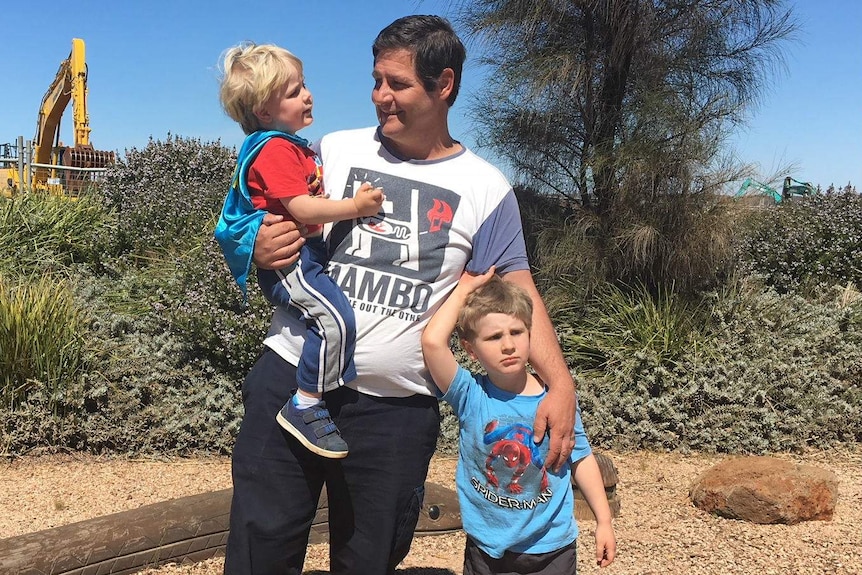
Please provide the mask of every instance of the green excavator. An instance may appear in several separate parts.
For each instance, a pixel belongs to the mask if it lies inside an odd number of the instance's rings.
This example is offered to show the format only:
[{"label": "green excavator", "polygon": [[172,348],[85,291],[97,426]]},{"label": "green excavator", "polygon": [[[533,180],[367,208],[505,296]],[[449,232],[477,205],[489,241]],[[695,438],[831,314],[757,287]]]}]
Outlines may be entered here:
[{"label": "green excavator", "polygon": [[781,192],[750,177],[745,179],[735,196],[736,198],[747,196],[765,196],[773,198],[776,204],[786,200],[814,195],[818,192],[817,188],[808,182],[802,182],[794,179],[788,176],[784,180]]}]

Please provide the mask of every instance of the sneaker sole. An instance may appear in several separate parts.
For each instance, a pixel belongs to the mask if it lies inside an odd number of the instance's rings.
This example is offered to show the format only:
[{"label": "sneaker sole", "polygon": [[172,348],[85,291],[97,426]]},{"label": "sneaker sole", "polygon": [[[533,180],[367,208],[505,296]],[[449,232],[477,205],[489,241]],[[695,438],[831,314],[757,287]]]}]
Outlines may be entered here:
[{"label": "sneaker sole", "polygon": [[332,451],[323,449],[312,443],[298,430],[287,421],[279,412],[276,417],[278,424],[300,442],[305,448],[314,453],[325,458],[334,459],[339,459],[344,458],[348,455],[348,451]]}]

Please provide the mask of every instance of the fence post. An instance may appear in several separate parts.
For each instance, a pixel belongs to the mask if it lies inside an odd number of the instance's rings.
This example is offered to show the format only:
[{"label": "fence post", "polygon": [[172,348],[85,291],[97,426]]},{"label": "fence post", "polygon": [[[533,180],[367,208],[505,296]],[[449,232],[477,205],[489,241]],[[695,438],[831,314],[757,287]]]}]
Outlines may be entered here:
[{"label": "fence post", "polygon": [[19,135],[17,139],[17,152],[18,160],[17,165],[19,188],[20,186],[19,192],[23,191],[24,185],[24,143],[23,136]]},{"label": "fence post", "polygon": [[25,145],[27,152],[27,181],[28,187],[32,188],[35,170],[36,169],[32,166],[34,153],[33,148],[33,144],[32,140],[27,140]]}]

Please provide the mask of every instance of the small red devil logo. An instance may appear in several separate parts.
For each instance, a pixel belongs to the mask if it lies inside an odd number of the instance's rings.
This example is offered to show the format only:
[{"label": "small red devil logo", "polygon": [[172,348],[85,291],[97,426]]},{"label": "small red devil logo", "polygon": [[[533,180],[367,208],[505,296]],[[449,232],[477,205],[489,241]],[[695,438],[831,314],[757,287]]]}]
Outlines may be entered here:
[{"label": "small red devil logo", "polygon": [[434,206],[427,212],[427,216],[430,223],[430,227],[429,232],[437,232],[441,230],[444,224],[452,223],[453,213],[450,205],[443,201],[442,200],[434,199]]}]

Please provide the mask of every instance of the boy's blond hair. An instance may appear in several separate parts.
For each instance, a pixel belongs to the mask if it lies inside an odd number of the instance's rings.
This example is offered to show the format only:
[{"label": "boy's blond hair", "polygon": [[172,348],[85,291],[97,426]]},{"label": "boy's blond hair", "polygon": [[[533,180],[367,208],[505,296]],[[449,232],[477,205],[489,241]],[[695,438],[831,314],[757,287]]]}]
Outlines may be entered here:
[{"label": "boy's blond hair", "polygon": [[257,45],[251,42],[246,42],[224,51],[221,68],[220,99],[223,108],[228,115],[240,124],[247,135],[264,128],[255,114],[260,111],[273,93],[280,89],[293,79],[302,81],[303,73],[302,61],[286,49],[270,44]]},{"label": "boy's blond hair", "polygon": [[477,289],[469,295],[458,316],[456,328],[459,337],[467,341],[472,341],[476,336],[476,327],[480,319],[491,313],[500,313],[512,316],[523,321],[528,330],[531,330],[533,306],[531,297],[523,288],[505,280],[495,274],[488,282]]}]

